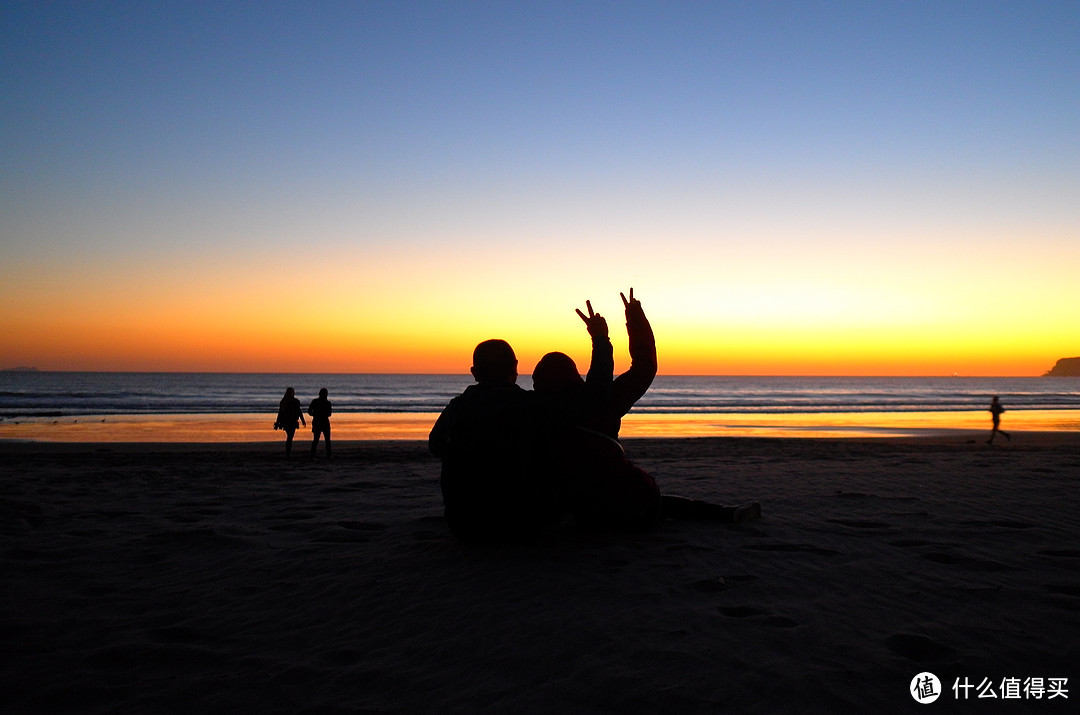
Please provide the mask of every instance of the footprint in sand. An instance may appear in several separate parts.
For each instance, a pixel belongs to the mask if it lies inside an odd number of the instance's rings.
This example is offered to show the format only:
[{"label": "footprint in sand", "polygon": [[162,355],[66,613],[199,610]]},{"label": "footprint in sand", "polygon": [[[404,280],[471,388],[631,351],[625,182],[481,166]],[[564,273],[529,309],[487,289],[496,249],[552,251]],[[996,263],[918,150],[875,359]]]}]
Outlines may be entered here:
[{"label": "footprint in sand", "polygon": [[701,552],[708,551],[712,551],[712,548],[683,542],[681,543],[672,544],[665,547],[667,551],[672,552],[695,551]]},{"label": "footprint in sand", "polygon": [[1075,584],[1049,584],[1045,585],[1045,589],[1050,592],[1056,594],[1070,596],[1080,598],[1080,584],[1073,583]]},{"label": "footprint in sand", "polygon": [[318,543],[331,543],[346,544],[367,543],[372,539],[364,532],[380,531],[388,529],[386,525],[375,523],[352,521],[338,521],[335,525],[344,531],[333,530],[322,533],[319,537],[313,540]]},{"label": "footprint in sand", "polygon": [[887,637],[884,644],[895,654],[917,662],[941,660],[953,654],[953,650],[939,644],[927,637],[913,634],[900,633]]},{"label": "footprint in sand", "polygon": [[1020,521],[998,520],[969,520],[959,522],[961,526],[978,527],[987,527],[1013,529],[1020,530],[1034,528],[1035,524]]},{"label": "footprint in sand", "polygon": [[696,581],[688,585],[694,590],[705,593],[715,593],[727,590],[729,587],[725,579],[720,577],[716,577]]},{"label": "footprint in sand", "polygon": [[1041,555],[1057,558],[1080,558],[1080,550],[1070,549],[1053,549],[1049,550],[1044,550],[1037,552]]},{"label": "footprint in sand", "polygon": [[351,532],[329,532],[311,540],[315,543],[332,544],[360,544],[367,543],[371,541],[370,537],[364,535]]},{"label": "footprint in sand", "polygon": [[750,574],[742,574],[725,577],[720,577],[708,578],[688,583],[687,587],[693,590],[705,593],[716,593],[728,590],[732,584],[749,583],[758,580],[757,576]]},{"label": "footprint in sand", "polygon": [[773,544],[747,545],[742,547],[750,550],[767,551],[784,552],[807,553],[821,555],[838,555],[840,552],[807,544],[782,544]]},{"label": "footprint in sand", "polygon": [[939,547],[943,545],[940,543],[917,539],[908,539],[906,540],[900,540],[889,542],[890,545],[895,547],[902,548],[935,547]]},{"label": "footprint in sand", "polygon": [[881,529],[888,528],[890,525],[886,523],[874,521],[866,520],[834,519],[826,519],[827,522],[858,529]]},{"label": "footprint in sand", "polygon": [[0,498],[0,534],[11,535],[39,527],[45,521],[42,509],[34,504]]},{"label": "footprint in sand", "polygon": [[446,531],[419,530],[412,533],[413,538],[418,541],[437,541],[448,537]]},{"label": "footprint in sand", "polygon": [[758,623],[764,626],[786,628],[794,627],[799,624],[792,619],[783,616],[773,615],[763,610],[748,606],[720,606],[717,610],[725,616],[738,619],[753,618]]},{"label": "footprint in sand", "polygon": [[367,531],[381,531],[385,530],[389,527],[384,524],[371,522],[349,521],[338,521],[337,525],[348,530]]},{"label": "footprint in sand", "polygon": [[952,566],[957,566],[968,570],[977,571],[1005,571],[1014,570],[1013,567],[994,561],[987,561],[964,556],[939,552],[930,552],[922,555],[923,558],[937,563]]}]

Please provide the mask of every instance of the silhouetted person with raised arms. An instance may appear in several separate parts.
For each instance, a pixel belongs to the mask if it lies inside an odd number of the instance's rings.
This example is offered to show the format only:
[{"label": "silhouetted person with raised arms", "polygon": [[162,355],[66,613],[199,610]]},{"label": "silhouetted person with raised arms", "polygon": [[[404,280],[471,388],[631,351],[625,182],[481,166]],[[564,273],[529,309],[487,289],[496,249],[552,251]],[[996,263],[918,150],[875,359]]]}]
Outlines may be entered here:
[{"label": "silhouetted person with raised arms", "polygon": [[592,355],[587,380],[582,380],[572,359],[563,353],[553,352],[542,357],[533,372],[534,389],[545,396],[540,399],[549,410],[554,409],[571,418],[577,425],[600,433],[612,439],[618,439],[622,418],[647,391],[657,372],[656,346],[652,329],[639,301],[635,299],[631,288],[629,299],[620,293],[624,305],[631,360],[630,369],[614,379],[613,348],[610,341],[606,319],[594,312],[590,301],[586,301],[587,315],[578,308],[577,313],[586,326],[592,341]]},{"label": "silhouetted person with raised arms", "polygon": [[618,439],[622,419],[649,388],[657,372],[657,354],[652,328],[631,288],[629,299],[622,293],[632,367],[613,380],[613,349],[609,339],[606,320],[592,309],[591,301],[586,302],[587,313],[576,311],[586,325],[593,344],[589,374],[582,380],[572,359],[561,353],[549,353],[542,358],[532,375],[548,443],[558,470],[572,474],[569,483],[570,500],[577,522],[587,526],[634,530],[647,529],[663,516],[675,518],[702,518],[734,522],[760,517],[760,506],[725,507],[661,493],[653,477],[628,460]]},{"label": "silhouetted person with raised arms", "polygon": [[1006,432],[1000,429],[1000,424],[1001,414],[1006,411],[999,401],[999,396],[994,395],[989,409],[992,419],[992,429],[990,437],[986,443],[993,444],[995,438],[998,433],[1002,434],[1008,441],[1012,441],[1010,435]]},{"label": "silhouetted person with raised arms", "polygon": [[612,346],[609,339],[606,318],[594,312],[590,301],[586,301],[587,316],[579,310],[575,311],[585,323],[592,342],[592,350],[589,371],[583,381],[573,359],[562,352],[551,352],[544,355],[533,370],[533,384],[541,417],[541,426],[550,429],[561,429],[567,425],[598,430],[611,399],[614,367]]},{"label": "silhouetted person with raised arms", "polygon": [[542,357],[533,371],[533,380],[541,426],[541,435],[551,472],[567,476],[567,505],[578,524],[584,527],[623,530],[642,530],[654,524],[660,512],[661,495],[652,477],[629,462],[616,438],[621,417],[645,390],[655,374],[655,360],[636,361],[621,382],[614,379],[613,349],[609,338],[606,318],[594,312],[591,303],[586,301],[587,314],[576,311],[586,326],[592,342],[590,366],[586,378],[582,379],[573,360],[562,352],[551,352]]},{"label": "silhouetted person with raised arms", "polygon": [[481,342],[474,350],[471,372],[476,382],[450,401],[438,418],[429,435],[429,450],[442,460],[440,483],[448,526],[457,537],[469,541],[500,541],[527,537],[555,518],[555,491],[551,483],[542,479],[541,462],[538,453],[533,395],[517,385],[517,357],[507,341],[494,339]]},{"label": "silhouetted person with raised arms", "polygon": [[613,439],[617,439],[621,428],[621,420],[647,391],[651,385],[657,373],[657,354],[654,333],[639,301],[635,299],[632,287],[628,298],[620,292],[624,309],[631,361],[631,368],[613,380],[610,399],[602,414],[598,429]]},{"label": "silhouetted person with raised arms", "polygon": [[275,429],[282,429],[286,434],[286,457],[290,457],[294,435],[298,427],[298,422],[306,425],[300,401],[295,396],[295,391],[293,387],[288,387],[280,403],[277,418],[274,425]]},{"label": "silhouetted person with raised arms", "polygon": [[324,435],[327,460],[331,460],[331,432],[330,417],[332,413],[332,404],[328,399],[328,388],[322,388],[319,393],[319,397],[313,400],[310,404],[307,411],[312,418],[312,425],[313,439],[311,447],[311,455],[312,459],[316,458],[320,435]]}]

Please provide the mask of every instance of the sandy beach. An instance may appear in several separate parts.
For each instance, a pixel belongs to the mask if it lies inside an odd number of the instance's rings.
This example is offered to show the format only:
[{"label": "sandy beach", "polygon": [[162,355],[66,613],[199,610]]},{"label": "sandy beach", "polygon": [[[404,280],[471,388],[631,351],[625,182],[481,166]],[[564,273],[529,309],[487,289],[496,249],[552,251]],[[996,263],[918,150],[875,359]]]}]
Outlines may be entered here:
[{"label": "sandy beach", "polygon": [[912,678],[927,671],[940,678],[942,695],[928,711],[1068,712],[1080,698],[1080,514],[1080,434],[1014,432],[1010,442],[987,446],[984,435],[905,439],[627,439],[629,456],[654,474],[665,492],[725,503],[761,501],[763,519],[739,525],[667,521],[650,534],[587,534],[566,525],[532,544],[466,548],[449,536],[441,516],[437,464],[420,441],[338,442],[333,463],[282,459],[280,443],[158,444],[0,442],[4,489],[0,503],[3,660],[0,707],[6,713],[282,712],[770,713],[785,712],[924,712],[910,693]]}]

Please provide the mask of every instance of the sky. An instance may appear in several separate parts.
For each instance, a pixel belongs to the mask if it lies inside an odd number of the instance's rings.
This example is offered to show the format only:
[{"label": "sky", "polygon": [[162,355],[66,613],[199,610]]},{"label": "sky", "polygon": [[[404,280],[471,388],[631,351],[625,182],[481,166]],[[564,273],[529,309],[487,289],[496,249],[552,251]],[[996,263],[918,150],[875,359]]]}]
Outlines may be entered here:
[{"label": "sky", "polygon": [[628,364],[620,295],[633,287],[655,328],[661,374],[804,375],[1040,375],[1060,357],[1080,355],[1080,1],[862,2],[276,2],[5,2],[0,19],[0,366],[66,370],[467,373],[475,343],[498,336],[515,346],[523,375],[549,350],[567,352],[585,369],[589,338],[574,310],[588,301],[609,320],[619,370]]}]

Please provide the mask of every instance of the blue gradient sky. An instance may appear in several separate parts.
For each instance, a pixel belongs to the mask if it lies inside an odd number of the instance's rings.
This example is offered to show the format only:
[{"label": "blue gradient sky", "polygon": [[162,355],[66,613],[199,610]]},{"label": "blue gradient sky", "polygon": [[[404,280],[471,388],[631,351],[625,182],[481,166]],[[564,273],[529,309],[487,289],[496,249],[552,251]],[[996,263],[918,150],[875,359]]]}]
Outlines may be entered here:
[{"label": "blue gradient sky", "polygon": [[658,329],[662,371],[676,373],[1036,374],[1080,350],[1074,314],[1080,291],[1080,2],[279,3],[6,2],[0,14],[0,329],[0,367],[27,364],[56,369],[453,371],[467,369],[470,346],[494,334],[512,339],[525,366],[553,348],[583,357],[582,328],[572,311],[588,297],[619,326],[619,291],[634,285]]}]

